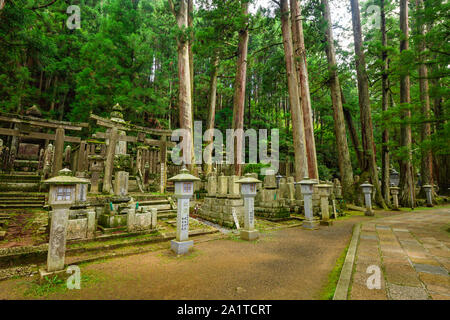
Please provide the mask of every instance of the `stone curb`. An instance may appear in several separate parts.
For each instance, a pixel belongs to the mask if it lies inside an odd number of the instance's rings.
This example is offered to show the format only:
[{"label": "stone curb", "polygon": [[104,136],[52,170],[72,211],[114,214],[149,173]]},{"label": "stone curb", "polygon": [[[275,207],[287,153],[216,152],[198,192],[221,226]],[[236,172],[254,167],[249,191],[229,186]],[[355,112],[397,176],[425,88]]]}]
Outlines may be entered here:
[{"label": "stone curb", "polygon": [[361,228],[361,223],[359,223],[355,226],[352,237],[343,266],[335,292],[333,300],[347,300],[348,293],[350,285],[356,252],[358,242]]}]

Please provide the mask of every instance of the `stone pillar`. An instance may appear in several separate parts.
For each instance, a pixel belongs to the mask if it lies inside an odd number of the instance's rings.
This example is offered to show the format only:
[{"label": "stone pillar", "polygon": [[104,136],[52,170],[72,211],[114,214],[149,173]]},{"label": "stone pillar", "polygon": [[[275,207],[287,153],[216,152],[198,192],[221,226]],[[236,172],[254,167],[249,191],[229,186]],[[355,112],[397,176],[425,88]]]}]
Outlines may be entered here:
[{"label": "stone pillar", "polygon": [[277,188],[276,177],[273,171],[274,170],[269,170],[266,172],[270,173],[266,175],[264,179],[264,188],[267,189],[275,189]]},{"label": "stone pillar", "polygon": [[259,236],[259,232],[255,229],[254,206],[254,201],[257,191],[256,184],[260,181],[250,176],[252,175],[247,174],[244,178],[238,181],[241,185],[241,193],[244,199],[244,228],[240,231],[240,235],[241,239],[251,241],[257,239]]},{"label": "stone pillar", "polygon": [[318,183],[314,180],[310,180],[304,179],[299,183],[301,187],[301,192],[303,196],[303,201],[305,217],[305,221],[303,223],[302,227],[310,230],[317,229],[318,222],[314,221],[313,214],[313,205],[312,200],[314,185]]},{"label": "stone pillar", "polygon": [[152,229],[156,229],[157,227],[157,210],[156,208],[152,208],[150,209],[151,213],[151,227]]},{"label": "stone pillar", "polygon": [[245,211],[244,218],[244,228],[240,233],[242,239],[251,241],[257,239],[259,236],[258,232],[255,228],[254,209],[254,196],[244,196],[244,207]]},{"label": "stone pillar", "polygon": [[52,176],[56,176],[61,169],[62,169],[63,159],[64,146],[65,132],[63,128],[57,128],[56,131],[55,139],[54,158],[53,166],[52,171]]},{"label": "stone pillar", "polygon": [[87,238],[90,239],[96,238],[95,237],[96,229],[97,228],[96,219],[96,212],[94,211],[88,211],[87,214]]},{"label": "stone pillar", "polygon": [[392,196],[393,200],[393,209],[395,210],[399,210],[399,201],[398,197],[400,188],[398,187],[392,186],[394,187],[390,187],[390,192]]},{"label": "stone pillar", "polygon": [[50,234],[48,254],[47,261],[47,271],[52,272],[59,271],[64,269],[65,261],[66,239],[66,233],[68,221],[69,213],[69,207],[64,207],[66,208],[60,207],[62,208],[54,208],[51,214],[51,221]]},{"label": "stone pillar", "polygon": [[218,184],[217,197],[226,197],[228,192],[228,177],[223,175],[223,172],[222,175],[218,177]]},{"label": "stone pillar", "polygon": [[103,193],[108,193],[108,194],[112,193],[112,178],[116,145],[118,137],[118,131],[116,127],[110,129],[109,138],[109,144],[108,144],[106,157],[105,168],[103,183]]},{"label": "stone pillar", "polygon": [[98,171],[92,171],[91,176],[91,193],[97,193],[99,192],[99,188],[100,172]]},{"label": "stone pillar", "polygon": [[166,136],[162,136],[161,139],[159,157],[160,155],[161,175],[161,180],[160,191],[161,193],[165,193],[166,188],[167,172],[167,145]]},{"label": "stone pillar", "polygon": [[235,175],[233,175],[228,177],[228,198],[240,198],[240,187],[238,183],[237,182],[239,179],[239,177]]},{"label": "stone pillar", "polygon": [[82,172],[86,171],[88,166],[87,165],[86,150],[87,146],[86,141],[81,141],[79,147],[77,162],[76,168],[77,172]]},{"label": "stone pillar", "polygon": [[217,192],[217,179],[216,175],[212,174],[208,176],[207,187],[207,195],[210,197],[215,197]]},{"label": "stone pillar", "polygon": [[132,198],[128,207],[127,222],[127,231],[129,232],[133,232],[135,231],[136,217],[136,204]]},{"label": "stone pillar", "polygon": [[190,174],[186,168],[183,168],[178,175],[168,180],[173,181],[175,185],[175,192],[174,194],[177,199],[177,227],[176,240],[171,240],[171,248],[177,255],[189,253],[189,248],[193,246],[193,241],[189,239],[189,201],[194,192],[194,182],[200,180],[200,179]]},{"label": "stone pillar", "polygon": [[427,204],[428,207],[433,207],[433,201],[432,197],[433,187],[432,185],[424,185],[423,188],[425,192],[426,196]]},{"label": "stone pillar", "polygon": [[322,225],[329,226],[333,223],[330,219],[329,212],[329,198],[331,191],[333,187],[332,185],[325,184],[322,184],[318,185],[320,199],[321,211],[322,219],[320,223]]},{"label": "stone pillar", "polygon": [[116,196],[120,196],[122,197],[128,195],[128,189],[129,173],[125,171],[119,171],[115,173],[114,188],[114,193]]}]

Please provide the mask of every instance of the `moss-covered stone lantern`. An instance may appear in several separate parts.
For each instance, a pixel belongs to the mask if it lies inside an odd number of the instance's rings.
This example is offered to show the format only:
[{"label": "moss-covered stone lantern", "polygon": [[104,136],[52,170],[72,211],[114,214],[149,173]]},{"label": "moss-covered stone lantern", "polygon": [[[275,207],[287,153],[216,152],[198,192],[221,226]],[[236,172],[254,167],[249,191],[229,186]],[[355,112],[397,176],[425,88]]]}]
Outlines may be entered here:
[{"label": "moss-covered stone lantern", "polygon": [[44,183],[50,186],[49,191],[48,204],[52,207],[51,216],[51,220],[49,246],[46,271],[41,271],[41,276],[45,276],[46,274],[64,270],[64,266],[66,243],[66,232],[70,208],[76,201],[76,186],[82,184],[88,184],[89,180],[79,178],[72,176],[72,172],[68,169],[62,169],[57,176],[44,181]]}]

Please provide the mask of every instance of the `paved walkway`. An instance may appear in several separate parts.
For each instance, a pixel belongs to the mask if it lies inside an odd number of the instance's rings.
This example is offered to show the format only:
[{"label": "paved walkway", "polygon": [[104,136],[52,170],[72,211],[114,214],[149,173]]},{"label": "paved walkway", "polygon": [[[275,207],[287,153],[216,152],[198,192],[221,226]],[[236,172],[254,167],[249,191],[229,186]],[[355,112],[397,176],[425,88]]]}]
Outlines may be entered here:
[{"label": "paved walkway", "polygon": [[[402,300],[419,299],[450,300],[450,232],[450,209],[446,208],[406,213],[401,215],[373,220],[362,224],[354,269],[352,284],[349,298],[361,300],[383,299]],[[375,274],[378,266],[381,273],[381,289],[369,289],[367,283],[369,276],[371,286],[376,285]],[[372,270],[367,269],[372,266]]]}]

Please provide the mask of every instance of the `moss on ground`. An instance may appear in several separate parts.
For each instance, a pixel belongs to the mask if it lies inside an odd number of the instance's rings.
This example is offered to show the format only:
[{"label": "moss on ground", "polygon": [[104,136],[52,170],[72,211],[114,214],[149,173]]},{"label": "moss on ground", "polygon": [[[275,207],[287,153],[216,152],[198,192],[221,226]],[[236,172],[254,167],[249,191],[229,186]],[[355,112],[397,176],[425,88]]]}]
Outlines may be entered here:
[{"label": "moss on ground", "polygon": [[340,276],[347,253],[348,249],[349,246],[347,246],[336,261],[335,266],[328,276],[328,280],[326,284],[323,288],[320,294],[320,299],[323,300],[332,300],[334,296],[334,295]]}]

